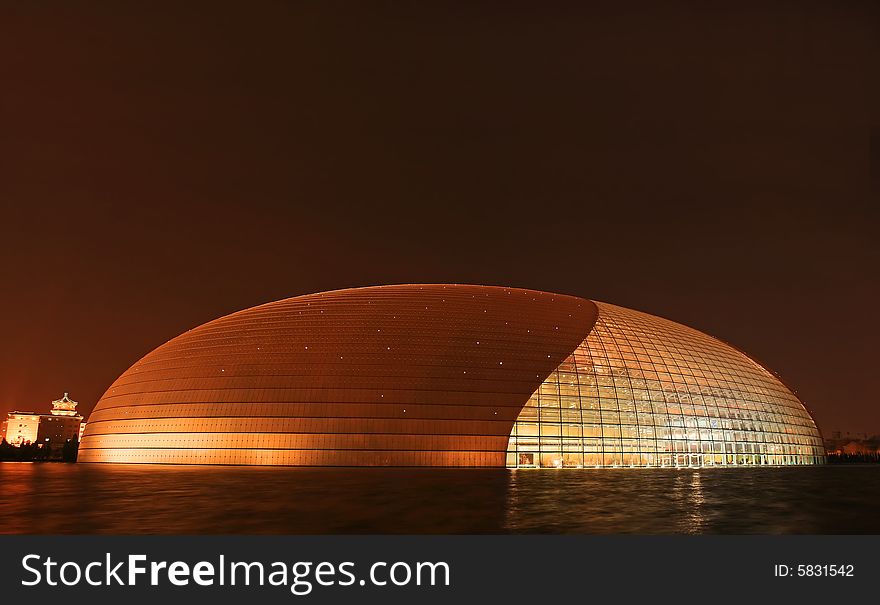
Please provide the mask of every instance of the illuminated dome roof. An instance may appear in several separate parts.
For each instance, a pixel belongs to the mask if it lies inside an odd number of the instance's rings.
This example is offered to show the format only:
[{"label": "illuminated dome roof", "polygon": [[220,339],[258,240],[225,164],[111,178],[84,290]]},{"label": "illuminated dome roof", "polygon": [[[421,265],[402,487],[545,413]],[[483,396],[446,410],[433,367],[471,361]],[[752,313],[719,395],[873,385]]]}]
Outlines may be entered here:
[{"label": "illuminated dome roof", "polygon": [[702,466],[815,464],[824,462],[820,434],[801,402],[771,373],[738,350],[696,330],[648,314],[575,297],[514,288],[456,285],[398,285],[342,290],[292,298],[247,309],[199,326],[155,349],[119,377],[101,398],[89,419],[80,448],[80,462],[336,466],[496,466],[501,467]]}]

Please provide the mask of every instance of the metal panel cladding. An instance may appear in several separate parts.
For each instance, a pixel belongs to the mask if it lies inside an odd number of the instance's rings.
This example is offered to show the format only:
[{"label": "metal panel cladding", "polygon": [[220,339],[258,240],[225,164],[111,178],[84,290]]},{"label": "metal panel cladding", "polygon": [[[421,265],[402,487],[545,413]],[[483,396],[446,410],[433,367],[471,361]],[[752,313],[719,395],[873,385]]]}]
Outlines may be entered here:
[{"label": "metal panel cladding", "polygon": [[110,386],[89,418],[79,451],[82,462],[339,466],[504,466],[509,436],[522,407],[539,386],[586,337],[598,315],[594,303],[576,297],[512,288],[454,285],[401,285],[350,289],[291,298],[241,311],[197,327],[157,348],[131,367]]}]

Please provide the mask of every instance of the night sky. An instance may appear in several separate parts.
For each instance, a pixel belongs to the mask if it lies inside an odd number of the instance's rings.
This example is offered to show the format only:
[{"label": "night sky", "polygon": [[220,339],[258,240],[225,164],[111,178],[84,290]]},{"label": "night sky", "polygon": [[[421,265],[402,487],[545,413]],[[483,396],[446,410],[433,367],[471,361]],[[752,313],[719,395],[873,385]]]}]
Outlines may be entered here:
[{"label": "night sky", "polygon": [[92,2],[75,10],[63,2],[3,3],[0,19],[0,410],[43,410],[66,390],[87,413],[110,383],[140,356],[188,328],[241,308],[303,293],[371,284],[439,282],[511,285],[580,295],[670,317],[731,342],[778,372],[806,403],[827,437],[833,430],[880,433],[877,378],[880,244],[880,4],[874,2],[558,3],[464,2],[460,3],[215,2],[201,4]]}]

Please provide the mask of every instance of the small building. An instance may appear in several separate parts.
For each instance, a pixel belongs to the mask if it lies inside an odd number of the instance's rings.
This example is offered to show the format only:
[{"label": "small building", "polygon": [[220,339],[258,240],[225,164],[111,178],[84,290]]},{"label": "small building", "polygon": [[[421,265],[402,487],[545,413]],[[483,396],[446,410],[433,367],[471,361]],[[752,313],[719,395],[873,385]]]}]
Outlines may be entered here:
[{"label": "small building", "polygon": [[841,453],[848,455],[876,455],[880,452],[876,445],[866,440],[857,440],[846,443],[841,449]]},{"label": "small building", "polygon": [[78,403],[70,398],[67,392],[63,397],[52,402],[52,408],[49,414],[41,414],[33,412],[23,412],[17,411],[9,412],[7,416],[6,441],[14,446],[20,446],[26,443],[34,443],[56,447],[62,447],[66,442],[78,439],[83,418],[76,410]]}]

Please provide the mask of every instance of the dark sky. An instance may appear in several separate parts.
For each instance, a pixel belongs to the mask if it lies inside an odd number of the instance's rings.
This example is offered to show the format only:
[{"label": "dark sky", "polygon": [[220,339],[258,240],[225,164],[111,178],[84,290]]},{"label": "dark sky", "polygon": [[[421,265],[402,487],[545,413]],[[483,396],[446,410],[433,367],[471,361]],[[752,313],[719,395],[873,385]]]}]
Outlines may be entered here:
[{"label": "dark sky", "polygon": [[0,409],[48,409],[49,401],[68,390],[87,413],[116,376],[149,350],[184,330],[228,312],[288,296],[350,286],[408,282],[450,282],[510,285],[562,292],[611,302],[676,319],[736,344],[780,373],[805,401],[823,429],[880,433],[877,391],[880,203],[878,165],[880,4],[873,2],[611,2],[607,3],[415,2],[379,3],[287,2],[123,3],[107,1],[72,9],[67,2],[3,3],[0,18]]}]

